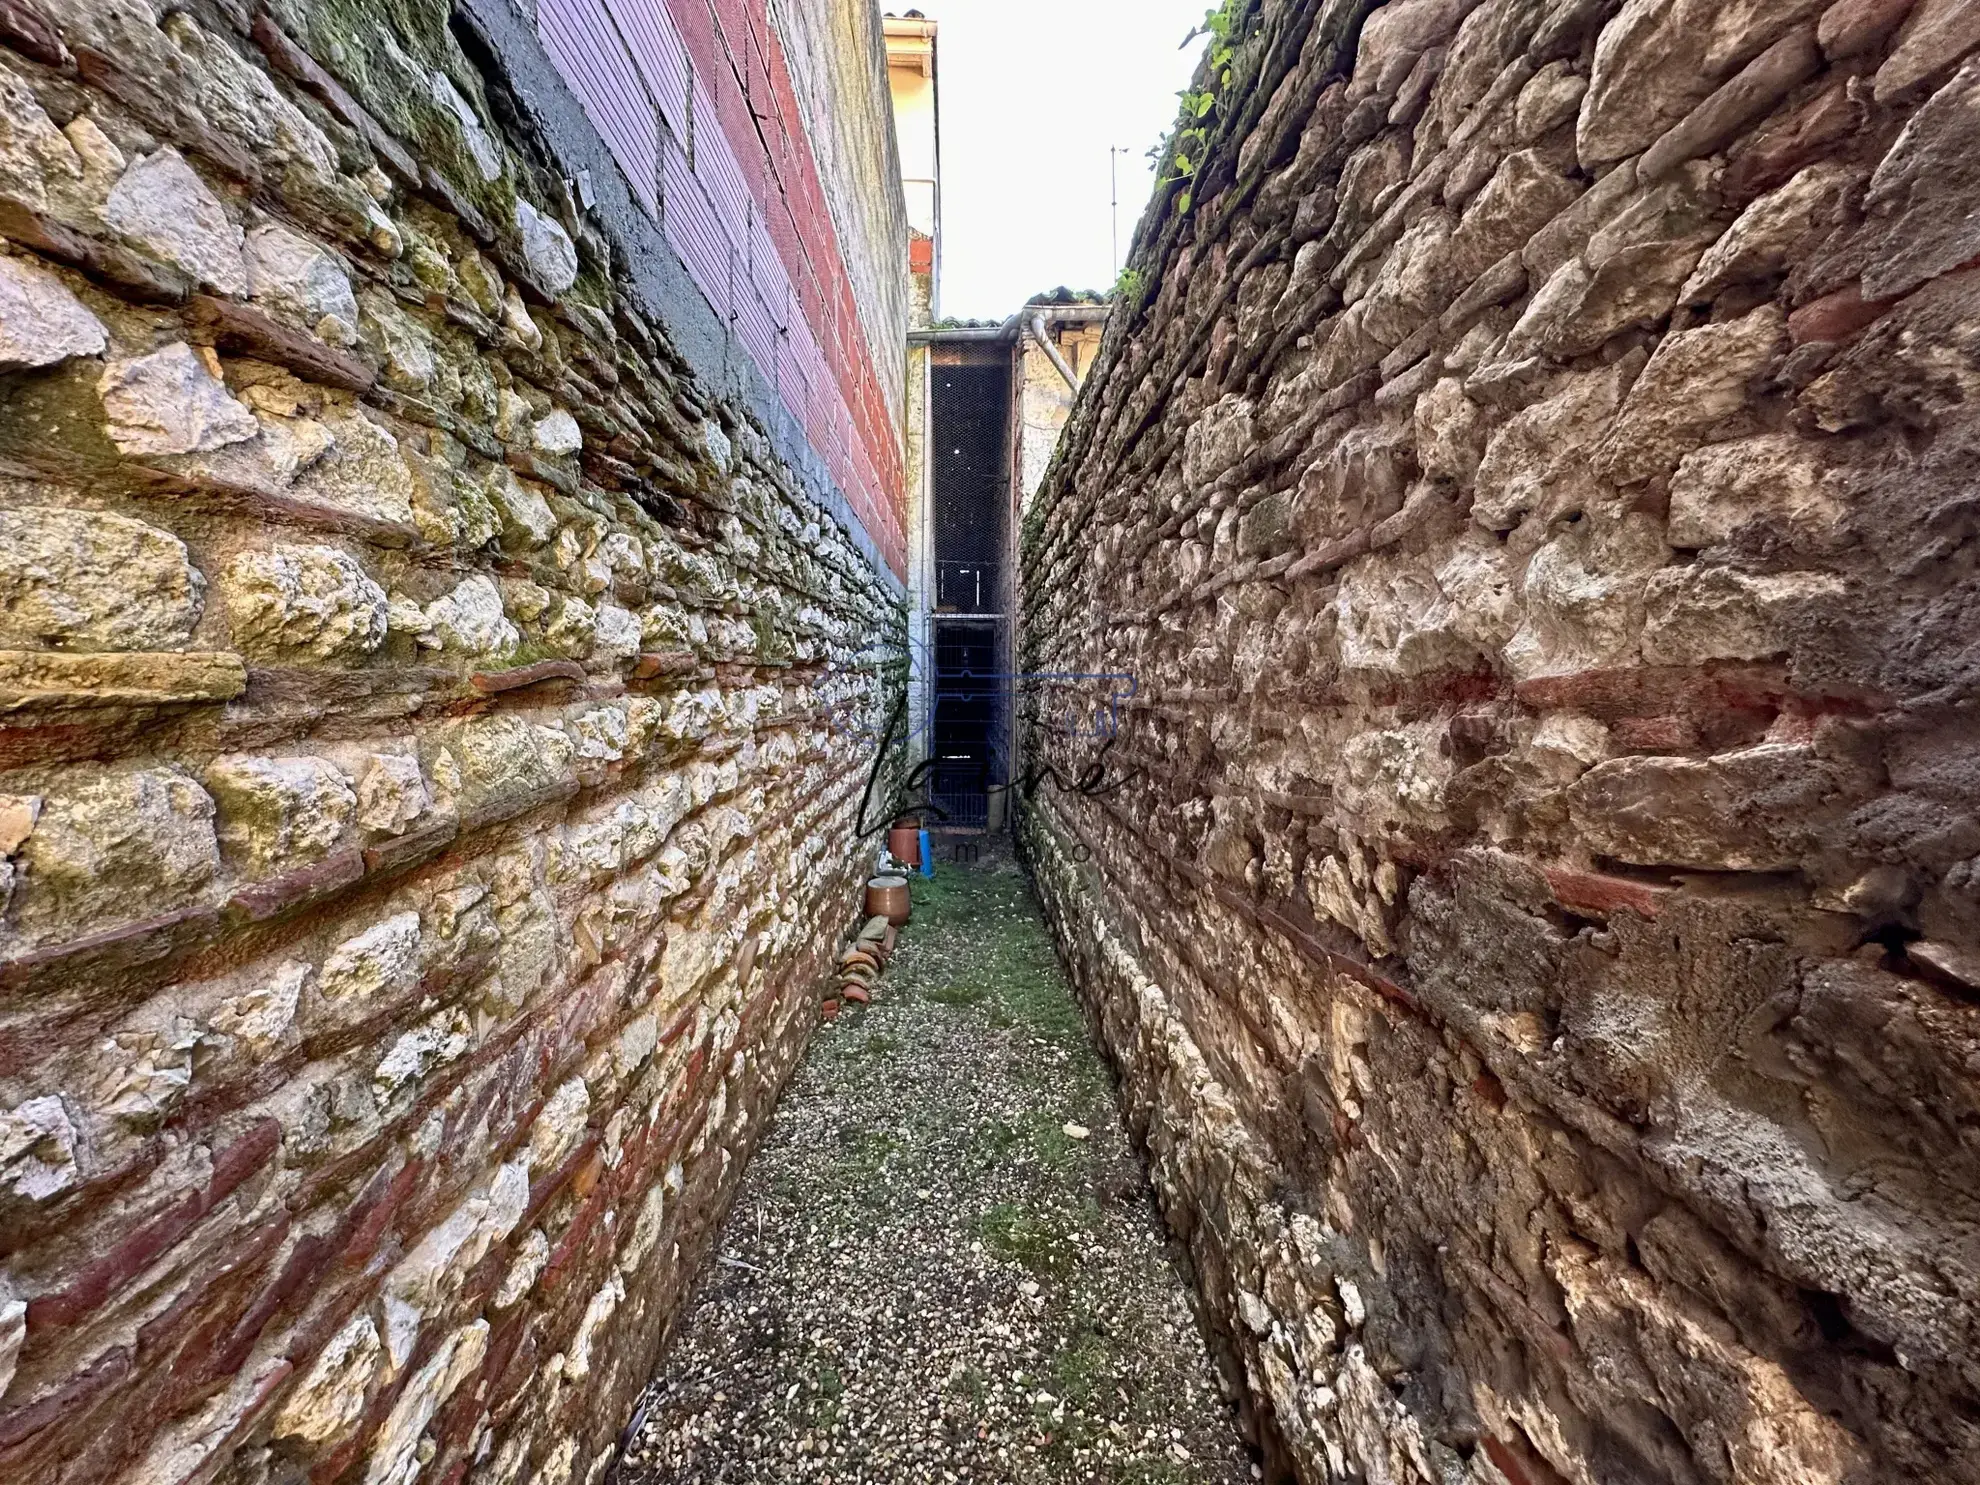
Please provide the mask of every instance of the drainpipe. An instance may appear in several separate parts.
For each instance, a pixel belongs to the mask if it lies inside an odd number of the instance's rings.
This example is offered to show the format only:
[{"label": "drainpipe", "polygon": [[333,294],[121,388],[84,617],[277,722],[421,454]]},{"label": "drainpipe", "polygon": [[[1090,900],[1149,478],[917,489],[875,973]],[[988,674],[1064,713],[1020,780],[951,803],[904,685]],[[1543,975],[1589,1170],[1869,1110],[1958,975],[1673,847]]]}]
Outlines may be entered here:
[{"label": "drainpipe", "polygon": [[1036,309],[1027,324],[1032,337],[1044,352],[1073,393],[1077,394],[1080,389],[1080,383],[1073,370],[1051,338],[1046,328],[1044,311]]}]

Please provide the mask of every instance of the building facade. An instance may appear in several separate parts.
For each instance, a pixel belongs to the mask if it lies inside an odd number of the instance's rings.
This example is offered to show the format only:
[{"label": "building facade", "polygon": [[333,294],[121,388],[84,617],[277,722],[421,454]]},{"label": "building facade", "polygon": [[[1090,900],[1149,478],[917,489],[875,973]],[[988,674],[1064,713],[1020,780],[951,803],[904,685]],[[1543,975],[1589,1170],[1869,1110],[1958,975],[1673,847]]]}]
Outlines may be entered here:
[{"label": "building facade", "polygon": [[749,362],[898,574],[904,561],[902,425],[905,414],[902,345],[908,321],[907,288],[899,257],[906,214],[886,88],[888,48],[870,4],[857,0],[652,0],[537,0],[536,28],[545,49],[607,143],[643,210],[651,215]]}]

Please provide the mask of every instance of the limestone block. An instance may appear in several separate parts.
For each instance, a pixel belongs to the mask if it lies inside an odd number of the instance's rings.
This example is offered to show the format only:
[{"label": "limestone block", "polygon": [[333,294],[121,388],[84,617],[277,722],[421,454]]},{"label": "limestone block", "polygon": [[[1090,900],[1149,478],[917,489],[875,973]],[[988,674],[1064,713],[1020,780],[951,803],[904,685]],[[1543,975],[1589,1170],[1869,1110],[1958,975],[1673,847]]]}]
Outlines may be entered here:
[{"label": "limestone block", "polygon": [[719,422],[712,419],[704,419],[701,425],[704,445],[710,460],[721,474],[731,473],[734,467],[734,444]]},{"label": "limestone block", "polygon": [[1190,424],[1184,438],[1183,474],[1185,482],[1194,489],[1200,489],[1214,480],[1253,447],[1253,405],[1247,399],[1227,395]]},{"label": "limestone block", "polygon": [[1617,417],[1611,438],[1594,460],[1597,470],[1625,485],[1668,472],[1693,448],[1737,426],[1748,408],[1755,388],[1786,348],[1785,318],[1778,307],[1769,303],[1734,321],[1710,324],[1665,337],[1637,380]]},{"label": "limestone block", "polygon": [[235,1040],[253,1055],[264,1055],[282,1045],[294,1023],[303,988],[311,972],[309,964],[287,960],[256,980],[249,988],[219,1003],[207,1024],[215,1032]]},{"label": "limestone block", "polygon": [[1520,143],[1527,144],[1540,139],[1576,116],[1588,87],[1588,80],[1574,72],[1567,62],[1558,60],[1545,64],[1522,88],[1515,106],[1515,137]]},{"label": "limestone block", "polygon": [[206,453],[257,437],[261,429],[250,411],[232,397],[207,362],[181,341],[147,355],[108,362],[99,382],[110,440],[124,453],[137,456]]},{"label": "limestone block", "polygon": [[0,794],[0,858],[9,857],[16,853],[32,832],[39,818],[43,803],[39,796]]},{"label": "limestone block", "polygon": [[73,771],[45,794],[41,817],[19,853],[24,872],[17,899],[17,920],[47,936],[75,936],[134,918],[167,913],[200,899],[219,867],[213,801],[195,780],[177,768],[115,767]]},{"label": "limestone block", "polygon": [[103,211],[105,221],[136,246],[179,269],[205,287],[223,295],[245,296],[250,285],[243,255],[243,235],[214,196],[177,151],[168,146],[132,162],[110,194]]},{"label": "limestone block", "polygon": [[1489,654],[1500,648],[1514,633],[1520,617],[1521,578],[1518,565],[1505,546],[1480,532],[1467,532],[1435,571],[1436,584],[1452,605],[1450,631],[1480,653]]},{"label": "limestone block", "polygon": [[0,1400],[3,1400],[16,1372],[18,1358],[26,1337],[27,1325],[26,1321],[27,1305],[25,1301],[14,1297],[11,1288],[0,1280]]},{"label": "limestone block", "polygon": [[276,487],[291,485],[303,473],[320,461],[335,445],[335,438],[324,424],[312,418],[274,415],[256,409],[256,417],[262,432],[260,443],[252,452],[258,456]]},{"label": "limestone block", "polygon": [[280,224],[268,224],[248,233],[244,244],[248,291],[254,300],[295,317],[326,341],[343,347],[356,343],[359,311],[346,268],[335,254]]},{"label": "limestone block", "polygon": [[1589,85],[1582,104],[1577,129],[1578,154],[1585,169],[1640,153],[1711,91],[1715,80],[1700,74],[1703,48],[1698,37],[1685,37],[1680,0],[1627,0],[1618,14],[1605,26],[1598,40]]},{"label": "limestone block", "polygon": [[546,545],[557,536],[558,523],[539,487],[518,478],[508,469],[498,466],[491,472],[488,489],[500,521],[505,545],[518,550]]},{"label": "limestone block", "polygon": [[1704,548],[1728,541],[1750,527],[1761,526],[1801,543],[1816,543],[1836,532],[1847,508],[1836,477],[1825,468],[1818,446],[1791,434],[1768,434],[1701,448],[1683,458],[1672,478],[1670,490],[1669,538],[1675,547]]},{"label": "limestone block", "polygon": [[635,658],[643,648],[642,628],[639,618],[627,609],[608,603],[601,603],[596,610],[592,641],[592,653],[595,658],[611,665],[623,664]]},{"label": "limestone block", "polygon": [[[431,778],[443,790],[476,803],[498,794],[530,793],[565,781],[574,756],[574,744],[561,730],[540,726],[512,713],[475,718],[447,732],[422,737],[422,758],[433,758],[428,769]],[[437,760],[442,751],[448,756],[444,765]]]},{"label": "limestone block", "polygon": [[502,596],[494,581],[481,573],[463,580],[453,592],[427,606],[425,614],[429,632],[422,636],[421,644],[471,656],[493,656],[512,650],[520,641],[520,633],[504,612]]},{"label": "limestone block", "polygon": [[1577,145],[1584,168],[1637,155],[1679,122],[1733,72],[1797,26],[1818,17],[1830,0],[1629,0],[1601,32],[1577,128]]},{"label": "limestone block", "polygon": [[500,180],[505,161],[501,146],[482,123],[473,107],[444,72],[433,70],[428,77],[431,97],[454,121],[461,133],[469,154],[484,182]]},{"label": "limestone block", "polygon": [[363,326],[369,338],[384,351],[384,376],[390,384],[402,390],[425,394],[435,382],[439,366],[432,337],[423,324],[402,310],[390,296],[375,291],[367,294],[363,312]]},{"label": "limestone block", "polygon": [[337,201],[347,214],[356,215],[353,185],[339,178],[336,147],[299,107],[289,101],[264,70],[251,64],[225,38],[203,29],[190,12],[165,12],[158,28],[170,41],[172,49],[157,60],[182,78],[188,103],[196,107],[201,118],[252,149],[268,166],[283,172],[288,190]]},{"label": "limestone block", "polygon": [[318,1450],[328,1447],[348,1432],[362,1417],[373,1381],[379,1380],[383,1349],[375,1322],[369,1315],[359,1314],[333,1336],[275,1414],[270,1434],[277,1439],[293,1439]]},{"label": "limestone block", "polygon": [[1430,570],[1417,561],[1376,557],[1358,562],[1344,572],[1335,604],[1337,641],[1343,669],[1408,677],[1465,665],[1479,658],[1476,649],[1456,632],[1457,613]]},{"label": "limestone block", "polygon": [[574,454],[582,448],[583,436],[576,419],[566,410],[558,408],[536,422],[532,431],[532,444],[537,450],[556,456]]},{"label": "limestone block", "polygon": [[73,650],[166,650],[186,646],[203,612],[206,583],[179,538],[137,521],[108,513],[42,508],[0,511],[0,644],[22,647],[55,646]]},{"label": "limestone block", "polygon": [[1680,295],[1686,303],[1708,300],[1733,284],[1763,279],[1789,270],[1800,253],[1818,243],[1841,221],[1846,192],[1856,177],[1854,171],[1834,164],[1814,164],[1801,171],[1785,184],[1753,201],[1703,257]]},{"label": "limestone block", "polygon": [[1413,414],[1417,459],[1426,475],[1467,484],[1480,466],[1485,444],[1486,422],[1483,410],[1465,395],[1462,380],[1447,376],[1436,382],[1417,399]]},{"label": "limestone block", "polygon": [[524,258],[540,286],[553,295],[563,294],[576,283],[579,266],[576,250],[568,234],[560,224],[540,212],[526,200],[518,199],[516,208]]},{"label": "limestone block", "polygon": [[373,1085],[382,1106],[411,1085],[416,1085],[432,1071],[465,1055],[473,1045],[472,1027],[466,1011],[458,1009],[443,1010],[395,1039],[373,1072]]},{"label": "limestone block", "polygon": [[454,1331],[404,1388],[376,1437],[363,1478],[363,1485],[409,1485],[420,1476],[424,1461],[420,1457],[420,1443],[432,1418],[458,1387],[479,1369],[486,1353],[489,1327],[485,1320],[477,1320]]},{"label": "limestone block", "polygon": [[1790,649],[1790,621],[1810,610],[1841,603],[1845,594],[1843,579],[1827,573],[1750,574],[1723,567],[1699,566],[1666,570],[1653,576],[1647,587],[1643,656],[1647,663],[1685,665],[1723,659],[1762,659]]},{"label": "limestone block", "polygon": [[1601,445],[1627,388],[1628,363],[1576,375],[1553,395],[1521,411],[1493,434],[1477,469],[1472,518],[1490,530],[1511,530],[1530,515],[1544,522],[1602,499],[1601,487],[1589,471],[1590,454]]},{"label": "limestone block", "polygon": [[544,338],[542,330],[536,323],[516,284],[507,284],[495,308],[501,322],[519,346],[530,352],[541,350]]},{"label": "limestone block", "polygon": [[1591,770],[1568,791],[1573,820],[1591,850],[1631,863],[1712,870],[1775,871],[1794,869],[1809,846],[1809,832],[1825,807],[1841,793],[1845,782],[1805,744],[1771,743],[1709,758],[1645,757],[1612,759]]},{"label": "limestone block", "polygon": [[15,258],[0,257],[0,373],[55,365],[71,357],[101,354],[107,343],[103,326],[57,276]]},{"label": "limestone block", "polygon": [[332,436],[335,447],[298,480],[296,491],[357,514],[409,526],[413,524],[412,498],[414,493],[413,478],[395,437],[355,408],[327,409],[321,420]]},{"label": "limestone block", "polygon": [[1669,555],[1652,520],[1634,513],[1600,534],[1587,530],[1587,522],[1568,528],[1539,549],[1528,564],[1523,587],[1524,620],[1505,648],[1506,661],[1519,681],[1628,663],[1636,657],[1645,614],[1644,586]]},{"label": "limestone block", "polygon": [[125,1031],[98,1044],[92,1058],[94,1076],[90,1090],[90,1103],[97,1114],[143,1130],[153,1128],[183,1097],[193,1078],[193,1053],[203,1040],[198,1026],[188,1018],[178,1017],[167,1027]]},{"label": "limestone block", "polygon": [[1582,187],[1553,168],[1539,151],[1525,150],[1507,156],[1468,206],[1458,226],[1453,243],[1455,277],[1465,285],[1482,276],[1505,255],[1517,251],[1582,194]]},{"label": "limestone block", "polygon": [[612,1057],[615,1074],[622,1080],[631,1078],[642,1068],[657,1048],[660,1025],[657,1017],[650,1012],[632,1019],[613,1042]]},{"label": "limestone block", "polygon": [[1609,729],[1597,719],[1580,713],[1553,713],[1542,719],[1525,748],[1525,757],[1555,782],[1567,784],[1609,756]]},{"label": "limestone block", "polygon": [[386,638],[389,610],[384,592],[346,551],[326,546],[283,546],[238,554],[223,571],[223,590],[234,644],[250,654],[272,657],[355,658],[376,649]]},{"label": "limestone block", "polygon": [[573,1078],[560,1086],[550,1097],[539,1114],[530,1134],[529,1165],[533,1172],[546,1172],[553,1170],[581,1139],[587,1127],[591,1106],[589,1090],[582,1078]]},{"label": "limestone block", "polygon": [[79,1137],[61,1097],[50,1095],[32,1098],[0,1114],[0,1182],[17,1197],[39,1202],[69,1189],[81,1179],[82,1171],[79,1161]]},{"label": "limestone block", "polygon": [[51,180],[81,178],[82,166],[68,140],[47,115],[31,89],[10,69],[0,70],[0,199],[11,200],[39,213],[49,207],[48,188]]},{"label": "limestone block", "polygon": [[629,740],[625,710],[617,705],[592,709],[572,719],[568,725],[569,734],[574,739],[577,758],[615,761],[625,755]]},{"label": "limestone block", "polygon": [[1624,329],[1652,326],[1667,315],[1704,250],[1719,236],[1723,223],[1719,208],[1716,169],[1695,161],[1631,197],[1591,234],[1578,265],[1572,260],[1549,280],[1515,330],[1512,339],[1556,357],[1591,353]]},{"label": "limestone block", "polygon": [[544,630],[544,639],[554,650],[573,658],[582,659],[590,654],[597,637],[597,614],[593,607],[580,598],[566,595],[556,601]]},{"label": "limestone block", "polygon": [[615,1271],[589,1301],[576,1333],[566,1351],[565,1376],[580,1380],[590,1375],[593,1347],[627,1293],[622,1279]]},{"label": "limestone block", "polygon": [[366,831],[389,835],[400,834],[431,806],[430,794],[416,756],[392,752],[369,754],[358,778],[356,793],[356,821]]},{"label": "limestone block", "polygon": [[1980,44],[1980,11],[1965,0],[1920,0],[1899,34],[1898,44],[1875,76],[1875,99],[1880,104],[1891,102],[1943,70]]},{"label": "limestone block", "polygon": [[1355,93],[1371,91],[1392,78],[1386,91],[1392,92],[1425,49],[1447,39],[1467,12],[1474,0],[1400,0],[1377,10],[1362,28],[1353,71]]},{"label": "limestone block", "polygon": [[1453,768],[1441,745],[1442,723],[1419,723],[1400,728],[1370,730],[1349,738],[1342,748],[1335,794],[1343,810],[1367,827],[1440,829],[1445,822],[1444,801]]},{"label": "limestone block", "polygon": [[[1862,292],[1869,299],[1893,298],[1980,255],[1980,224],[1966,205],[1973,191],[1980,188],[1980,57],[1970,60],[1913,115],[1874,172],[1863,205],[1871,223]],[[1963,5],[1962,12],[1980,24],[1980,9]]]},{"label": "limestone block", "polygon": [[492,1245],[505,1239],[519,1224],[528,1206],[530,1166],[527,1160],[514,1159],[497,1168],[493,1175],[435,1225],[393,1269],[384,1282],[385,1348],[394,1368],[405,1365],[423,1320],[442,1305],[486,1255]]},{"label": "limestone block", "polygon": [[550,1251],[549,1241],[541,1229],[533,1228],[518,1245],[516,1255],[491,1303],[494,1310],[506,1309],[521,1301],[531,1291],[547,1262]]},{"label": "limestone block", "polygon": [[421,923],[418,913],[409,911],[393,915],[336,946],[325,959],[318,973],[318,991],[328,1001],[373,1001],[401,994],[417,982],[420,966]]},{"label": "limestone block", "polygon": [[290,869],[320,859],[340,840],[353,815],[357,797],[341,770],[327,760],[313,757],[273,758],[231,754],[215,760],[206,771],[205,784],[219,805],[220,843],[243,868],[257,874]]}]

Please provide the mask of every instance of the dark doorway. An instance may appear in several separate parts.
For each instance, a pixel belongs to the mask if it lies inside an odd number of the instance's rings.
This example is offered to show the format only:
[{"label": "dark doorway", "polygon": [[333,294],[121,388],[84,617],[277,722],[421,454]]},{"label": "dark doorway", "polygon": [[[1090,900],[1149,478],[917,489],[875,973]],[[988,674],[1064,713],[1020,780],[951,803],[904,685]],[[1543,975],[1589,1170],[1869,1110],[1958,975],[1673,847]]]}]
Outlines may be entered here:
[{"label": "dark doorway", "polygon": [[931,744],[930,800],[936,826],[982,830],[994,822],[993,798],[1005,779],[1008,728],[1008,568],[1010,509],[1010,401],[1012,380],[1008,352],[999,346],[996,359],[964,364],[935,364],[932,377],[933,508],[936,579],[934,627],[935,667]]}]

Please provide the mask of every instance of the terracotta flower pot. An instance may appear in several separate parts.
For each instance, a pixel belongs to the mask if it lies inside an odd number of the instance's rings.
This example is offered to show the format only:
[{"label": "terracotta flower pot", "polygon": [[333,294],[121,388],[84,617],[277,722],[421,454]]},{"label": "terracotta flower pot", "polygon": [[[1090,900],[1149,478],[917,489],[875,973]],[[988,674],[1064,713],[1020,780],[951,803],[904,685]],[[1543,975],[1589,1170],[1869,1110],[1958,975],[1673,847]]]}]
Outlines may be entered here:
[{"label": "terracotta flower pot", "polygon": [[889,923],[897,927],[908,923],[911,913],[911,901],[909,887],[906,878],[889,876],[871,878],[866,887],[865,910],[869,916],[885,917]]},{"label": "terracotta flower pot", "polygon": [[919,827],[914,825],[897,825],[889,830],[887,841],[888,852],[897,861],[909,867],[919,868],[922,863]]}]

